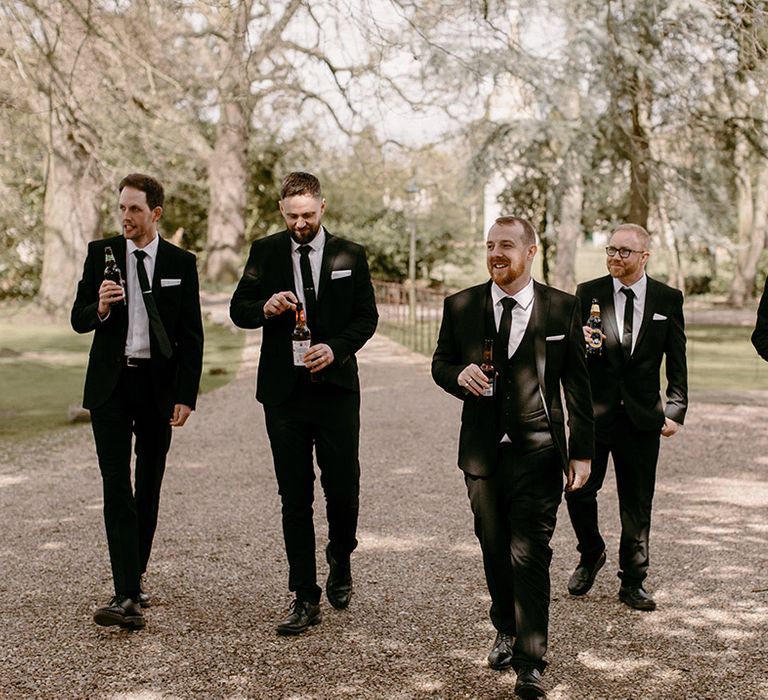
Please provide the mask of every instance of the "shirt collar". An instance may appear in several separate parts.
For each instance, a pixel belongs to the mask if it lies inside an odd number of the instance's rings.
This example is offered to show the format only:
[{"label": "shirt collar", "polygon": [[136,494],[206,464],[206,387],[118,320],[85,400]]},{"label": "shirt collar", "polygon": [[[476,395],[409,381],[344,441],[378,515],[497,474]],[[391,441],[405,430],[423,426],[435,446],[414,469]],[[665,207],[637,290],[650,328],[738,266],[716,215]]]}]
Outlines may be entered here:
[{"label": "shirt collar", "polygon": [[632,289],[637,299],[644,296],[647,286],[647,276],[644,272],[640,279],[632,285],[627,286],[622,283],[616,278],[612,278],[613,288],[615,295],[619,294],[621,289],[626,287]]},{"label": "shirt collar", "polygon": [[[534,288],[533,279],[531,278],[526,286],[512,296],[520,307],[527,310],[534,298]],[[492,282],[491,290],[492,298],[494,305],[500,304],[502,299],[510,296],[494,282]]]},{"label": "shirt collar", "polygon": [[[313,251],[321,251],[324,246],[326,237],[324,227],[321,225],[317,234],[313,240],[308,244]],[[296,253],[301,244],[297,243],[292,237],[290,237],[292,252]]]},{"label": "shirt collar", "polygon": [[[150,258],[156,258],[158,246],[159,246],[159,235],[155,235],[154,240],[142,249]],[[132,240],[126,239],[126,252],[128,256],[133,255],[134,251],[139,249]]]}]

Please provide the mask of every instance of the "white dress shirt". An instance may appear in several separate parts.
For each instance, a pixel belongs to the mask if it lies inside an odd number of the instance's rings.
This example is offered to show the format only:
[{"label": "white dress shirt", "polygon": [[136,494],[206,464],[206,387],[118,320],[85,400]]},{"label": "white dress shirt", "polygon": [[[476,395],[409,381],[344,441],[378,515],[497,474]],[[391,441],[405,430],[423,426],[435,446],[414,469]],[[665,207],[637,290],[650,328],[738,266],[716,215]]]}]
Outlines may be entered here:
[{"label": "white dress shirt", "polygon": [[633,291],[635,296],[633,304],[633,328],[630,354],[634,351],[637,337],[643,318],[647,286],[647,277],[644,273],[638,281],[629,286],[623,284],[617,279],[613,277],[614,302],[616,321],[620,339],[623,333],[624,321],[624,314],[627,298],[625,294],[619,290],[626,287]]},{"label": "white dress shirt", "polygon": [[[512,357],[519,346],[530,320],[533,308],[534,296],[533,278],[525,287],[511,297],[517,302],[512,311],[512,315],[507,357]],[[498,332],[503,310],[502,299],[510,296],[493,281],[491,288],[495,323]]]},{"label": "white dress shirt", "polygon": [[[324,228],[321,226],[315,238],[308,244],[311,249],[309,253],[309,259],[313,280],[316,300],[319,292],[319,281],[325,242],[326,238]],[[297,296],[304,306],[306,318],[309,319],[304,295],[303,282],[301,273],[300,262],[301,255],[298,250],[300,245],[291,237],[292,262],[295,287]]]},{"label": "white dress shirt", "polygon": [[[137,271],[137,259],[133,252],[140,249],[130,240],[126,240],[126,279],[128,310],[128,326],[125,350],[125,355],[138,358],[150,358],[150,344],[149,321],[141,291]],[[143,263],[151,288],[160,237],[156,235],[152,242],[142,249],[146,254]]]}]

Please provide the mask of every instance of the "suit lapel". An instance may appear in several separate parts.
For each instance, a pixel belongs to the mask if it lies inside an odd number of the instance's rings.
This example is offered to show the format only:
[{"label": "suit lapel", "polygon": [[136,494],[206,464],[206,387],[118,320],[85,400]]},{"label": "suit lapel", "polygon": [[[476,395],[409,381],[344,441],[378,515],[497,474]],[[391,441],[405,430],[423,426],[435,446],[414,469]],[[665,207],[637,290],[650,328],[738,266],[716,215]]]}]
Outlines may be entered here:
[{"label": "suit lapel", "polygon": [[658,289],[654,280],[648,277],[647,280],[646,292],[643,315],[640,328],[636,338],[633,355],[635,355],[646,332],[649,325],[650,325],[658,297],[657,293]]},{"label": "suit lapel", "polygon": [[160,286],[160,280],[168,276],[172,276],[167,273],[167,263],[168,259],[166,246],[170,245],[164,239],[159,238],[157,251],[153,273],[152,284],[151,282],[152,291],[157,300],[157,293]]},{"label": "suit lapel", "polygon": [[289,231],[285,230],[277,244],[279,253],[276,259],[280,260],[280,268],[279,273],[282,277],[284,281],[278,286],[293,291],[295,295],[297,293],[296,284],[293,267],[291,237]]},{"label": "suit lapel", "polygon": [[337,239],[329,233],[326,228],[325,233],[326,238],[323,252],[319,280],[319,288],[317,291],[317,301],[319,302],[328,286],[331,272],[333,269],[334,260],[338,251]]},{"label": "suit lapel", "polygon": [[604,291],[600,290],[604,295],[603,306],[601,315],[606,332],[606,336],[611,336],[615,342],[620,348],[621,344],[621,335],[617,326],[614,299],[613,277],[609,276],[605,277]]},{"label": "suit lapel", "polygon": [[548,291],[546,287],[534,281],[534,305],[532,315],[535,348],[536,366],[538,381],[542,397],[546,408],[545,376],[546,364],[546,329],[549,312],[550,299]]}]

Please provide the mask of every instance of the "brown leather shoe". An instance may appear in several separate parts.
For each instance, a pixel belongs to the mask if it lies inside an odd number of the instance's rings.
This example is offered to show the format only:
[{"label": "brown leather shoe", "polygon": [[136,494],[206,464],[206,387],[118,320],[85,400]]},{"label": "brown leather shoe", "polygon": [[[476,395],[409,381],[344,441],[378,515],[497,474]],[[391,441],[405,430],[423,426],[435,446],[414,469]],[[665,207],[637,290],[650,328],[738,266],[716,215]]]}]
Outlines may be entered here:
[{"label": "brown leather shoe", "polygon": [[497,670],[506,670],[512,666],[514,637],[510,635],[500,632],[498,632],[492,649],[487,658],[490,668]]},{"label": "brown leather shoe", "polygon": [[329,573],[326,585],[326,594],[329,601],[334,608],[339,609],[343,609],[347,608],[350,602],[353,588],[350,563],[348,558],[345,562],[338,562],[331,554],[328,548],[326,548],[326,558],[329,565]]},{"label": "brown leather shoe", "polygon": [[643,611],[651,611],[656,610],[656,604],[653,598],[640,586],[621,586],[619,593],[619,599],[631,608]]},{"label": "brown leather shoe", "polygon": [[296,599],[290,605],[290,614],[276,626],[278,635],[295,635],[303,633],[311,626],[319,624],[322,619],[319,604],[314,604],[307,601],[303,601]]},{"label": "brown leather shoe", "polygon": [[118,625],[122,628],[132,630],[137,630],[145,627],[146,622],[139,605],[132,599],[126,596],[118,595],[111,599],[110,603],[106,606],[98,609],[94,612],[93,618],[95,623],[101,626],[111,626]]},{"label": "brown leather shoe", "polygon": [[578,596],[584,595],[592,588],[597,574],[606,562],[606,553],[604,549],[596,561],[591,565],[585,565],[580,562],[568,581],[568,590],[571,595]]}]

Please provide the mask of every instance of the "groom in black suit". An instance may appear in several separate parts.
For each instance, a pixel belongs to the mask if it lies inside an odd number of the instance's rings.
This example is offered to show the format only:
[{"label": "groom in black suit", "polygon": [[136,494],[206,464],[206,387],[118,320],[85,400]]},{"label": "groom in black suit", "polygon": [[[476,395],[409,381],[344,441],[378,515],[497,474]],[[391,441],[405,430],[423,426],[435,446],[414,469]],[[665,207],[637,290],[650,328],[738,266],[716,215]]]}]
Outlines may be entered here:
[{"label": "groom in black suit", "polygon": [[[230,315],[235,324],[246,329],[263,328],[256,397],[263,405],[282,507],[282,525],[289,567],[289,589],[296,594],[288,616],[277,625],[278,635],[295,635],[320,622],[320,588],[317,583],[313,518],[314,450],[325,497],[329,540],[325,554],[330,568],[325,590],[330,603],[339,610],[348,606],[352,592],[350,555],[357,545],[360,465],[358,460],[360,392],[355,354],[375,332],[378,318],[373,288],[363,247],[332,235],[320,223],[326,206],[318,179],[309,173],[292,172],[282,182],[279,207],[288,229],[253,242],[242,277],[231,300]],[[296,322],[296,304],[302,302],[313,341],[300,367],[294,365],[291,336]]]},{"label": "groom in black suit", "polygon": [[[650,238],[644,227],[624,223],[613,232],[606,250],[609,275],[579,285],[576,292],[581,304],[581,318],[585,324],[594,298],[599,303],[604,332],[602,355],[590,355],[588,360],[596,428],[596,449],[590,479],[582,490],[566,495],[570,518],[578,540],[579,562],[568,583],[569,593],[582,596],[589,591],[606,558],[605,543],[599,531],[597,497],[605,477],[609,455],[613,456],[621,521],[621,535],[619,555],[620,600],[633,609],[649,611],[656,609],[655,599],[643,588],[649,565],[649,538],[652,503],[661,436],[673,437],[683,423],[687,408],[687,371],[682,292],[646,276],[645,267],[649,257]],[[665,359],[666,400],[663,404],[660,393],[661,361]],[[585,325],[584,334],[588,341],[590,330]]]},{"label": "groom in black suit", "polygon": [[[98,625],[139,629],[146,625],[141,609],[150,605],[150,596],[141,588],[157,523],[161,485],[173,427],[182,427],[195,406],[202,366],[203,334],[195,256],[159,238],[157,227],[164,201],[163,185],[149,175],[131,174],[121,180],[118,190],[122,235],[90,242],[71,315],[72,328],[79,333],[94,332],[85,383],[83,406],[89,410],[103,484],[104,515],[115,593],[108,605],[95,611],[94,620]],[[111,249],[126,286],[104,278],[106,247]],[[135,490],[131,482],[131,445],[135,434]]]},{"label": "groom in black suit", "polygon": [[[540,675],[546,665],[550,589],[549,568],[553,551],[549,547],[563,490],[563,471],[567,474],[566,490],[577,490],[588,478],[593,448],[593,428],[589,384],[576,297],[532,280],[531,267],[537,249],[534,229],[527,220],[510,216],[497,219],[487,237],[487,265],[492,280],[447,297],[431,374],[438,385],[463,402],[459,444],[458,465],[463,471],[483,556],[486,579],[492,602],[489,616],[498,633],[487,661],[496,670],[514,667],[517,673],[516,694],[527,699],[546,696]],[[493,396],[483,396],[490,384],[480,367],[485,340],[493,340],[493,360],[498,372]],[[567,405],[570,434],[566,440],[561,388]]]}]

